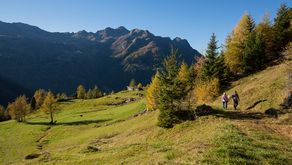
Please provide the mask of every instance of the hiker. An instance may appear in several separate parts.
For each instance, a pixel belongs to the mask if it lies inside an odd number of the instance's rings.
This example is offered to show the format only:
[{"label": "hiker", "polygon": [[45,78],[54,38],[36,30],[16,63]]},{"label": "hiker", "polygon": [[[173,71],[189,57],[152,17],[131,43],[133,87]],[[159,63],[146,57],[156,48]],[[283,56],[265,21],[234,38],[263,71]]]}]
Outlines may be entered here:
[{"label": "hiker", "polygon": [[239,97],[237,91],[235,91],[233,95],[232,93],[232,98],[234,105],[234,110],[236,110],[238,105],[239,99]]},{"label": "hiker", "polygon": [[224,92],[222,96],[222,98],[223,110],[226,109],[227,109],[228,99],[228,97],[226,93]]}]

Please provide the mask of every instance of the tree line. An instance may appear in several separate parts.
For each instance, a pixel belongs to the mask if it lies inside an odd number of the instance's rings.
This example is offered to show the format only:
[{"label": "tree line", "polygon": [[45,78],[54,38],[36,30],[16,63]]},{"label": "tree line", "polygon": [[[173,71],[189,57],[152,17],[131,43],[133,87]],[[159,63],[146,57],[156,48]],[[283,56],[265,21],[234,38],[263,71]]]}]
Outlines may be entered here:
[{"label": "tree line", "polygon": [[163,62],[162,68],[158,69],[146,91],[147,110],[159,110],[160,112],[158,119],[158,126],[169,128],[174,126],[174,124],[179,123],[188,118],[180,114],[189,115],[185,112],[193,113],[196,105],[203,104],[213,100],[216,97],[228,86],[230,81],[259,71],[269,66],[281,62],[287,53],[291,52],[292,46],[292,9],[283,3],[278,10],[275,18],[272,23],[267,13],[264,15],[263,20],[257,25],[249,13],[244,13],[240,20],[233,30],[226,39],[225,43],[221,48],[220,53],[216,38],[216,35],[213,33],[208,44],[207,49],[203,58],[196,59],[196,64],[189,66],[183,62],[181,64],[177,59],[178,51],[173,51]]}]

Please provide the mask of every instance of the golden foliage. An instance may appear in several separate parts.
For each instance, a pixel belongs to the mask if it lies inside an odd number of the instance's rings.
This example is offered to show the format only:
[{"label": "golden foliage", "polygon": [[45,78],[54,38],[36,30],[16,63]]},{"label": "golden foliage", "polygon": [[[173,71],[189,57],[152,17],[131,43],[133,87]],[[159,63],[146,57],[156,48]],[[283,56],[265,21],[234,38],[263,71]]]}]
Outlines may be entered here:
[{"label": "golden foliage", "polygon": [[244,70],[243,65],[243,54],[244,44],[246,41],[249,35],[252,31],[254,27],[254,24],[253,20],[250,15],[246,13],[246,14],[243,15],[241,19],[232,32],[227,38],[226,43],[225,61],[226,64],[230,71],[236,74],[239,73],[243,73]]},{"label": "golden foliage", "polygon": [[150,86],[147,88],[146,93],[146,104],[147,110],[156,110],[157,108],[157,98],[158,100],[157,96],[159,87],[159,72],[157,71],[155,75],[152,79]]},{"label": "golden foliage", "polygon": [[56,109],[54,106],[54,104],[55,104],[57,100],[56,100],[54,95],[50,90],[47,95],[41,108],[43,112],[47,113],[45,114],[50,114],[51,119],[51,123],[53,123],[53,114]]},{"label": "golden foliage", "polygon": [[54,110],[53,104],[56,103],[56,100],[53,93],[50,91],[49,91],[46,97],[42,106],[42,110],[46,113],[50,113],[51,112]]},{"label": "golden foliage", "polygon": [[178,75],[178,80],[184,84],[187,83],[187,82],[189,78],[189,70],[188,65],[184,62],[183,62],[180,67]]},{"label": "golden foliage", "polygon": [[30,109],[30,105],[28,104],[27,99],[25,95],[23,95],[18,97],[17,97],[15,101],[13,103],[9,103],[8,108],[7,107],[10,117],[11,115],[12,119],[14,119],[20,122],[25,121],[25,116],[29,113]]},{"label": "golden foliage", "polygon": [[35,92],[33,97],[35,98],[36,103],[36,107],[37,109],[40,108],[44,101],[46,97],[46,91],[43,89],[39,89],[36,91]]},{"label": "golden foliage", "polygon": [[83,85],[79,85],[77,88],[76,94],[77,92],[77,98],[80,99],[85,99],[86,95],[86,91],[84,86]]},{"label": "golden foliage", "polygon": [[198,58],[195,60],[197,61],[195,65],[194,64],[194,68],[196,75],[196,79],[201,79],[203,75],[202,69],[205,61],[206,60],[202,57]]},{"label": "golden foliage", "polygon": [[220,91],[220,85],[219,80],[218,78],[214,78],[209,81],[205,82],[201,81],[196,83],[195,86],[193,93],[194,92],[195,99],[197,103],[204,103],[213,101],[215,97],[217,97]]}]

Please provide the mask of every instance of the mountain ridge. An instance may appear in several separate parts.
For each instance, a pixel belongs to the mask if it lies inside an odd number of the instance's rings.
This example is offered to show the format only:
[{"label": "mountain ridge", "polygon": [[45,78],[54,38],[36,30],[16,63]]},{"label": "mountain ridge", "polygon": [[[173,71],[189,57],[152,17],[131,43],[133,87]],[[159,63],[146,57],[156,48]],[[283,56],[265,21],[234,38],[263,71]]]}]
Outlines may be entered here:
[{"label": "mountain ridge", "polygon": [[33,91],[39,88],[50,89],[57,92],[66,92],[69,94],[73,94],[78,84],[83,84],[87,88],[97,85],[105,91],[120,90],[124,88],[133,77],[136,81],[145,84],[149,83],[151,77],[157,68],[161,67],[161,62],[170,52],[172,48],[178,49],[181,61],[183,60],[189,64],[195,62],[195,58],[202,55],[199,52],[191,47],[187,40],[179,38],[170,39],[169,37],[156,36],[147,30],[137,29],[129,30],[122,26],[114,29],[109,27],[95,32],[88,32],[84,30],[72,33],[66,32],[48,32],[37,27],[22,23],[6,23],[0,21],[0,64],[0,76],[16,84],[20,84],[24,88]]}]

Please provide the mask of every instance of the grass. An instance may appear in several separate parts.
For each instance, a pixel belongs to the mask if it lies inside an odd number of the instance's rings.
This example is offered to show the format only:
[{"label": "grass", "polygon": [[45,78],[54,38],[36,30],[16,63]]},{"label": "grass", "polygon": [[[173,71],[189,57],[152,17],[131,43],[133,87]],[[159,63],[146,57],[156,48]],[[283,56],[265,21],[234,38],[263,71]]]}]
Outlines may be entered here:
[{"label": "grass", "polygon": [[[241,79],[232,83],[231,87],[225,92],[230,96],[236,90],[238,93],[240,98],[239,107],[240,110],[247,110],[251,111],[256,112],[256,111],[261,112],[268,109],[268,108],[272,108],[279,109],[285,95],[285,91],[288,84],[288,75],[289,69],[292,65],[291,61],[286,64],[282,64],[275,66],[270,67],[265,70]],[[218,108],[221,108],[221,96],[216,99],[216,100],[212,105]],[[232,100],[229,104],[229,109],[233,109],[232,104]]]},{"label": "grass", "polygon": [[[97,99],[87,100],[75,100],[59,103],[58,107],[59,111],[55,116],[57,123],[53,126],[48,125],[49,121],[48,117],[42,113],[37,112],[29,116],[26,123],[18,123],[14,121],[0,122],[0,164],[95,164],[226,164],[291,164],[292,152],[291,122],[292,118],[290,111],[280,115],[278,119],[269,118],[262,113],[268,107],[279,108],[286,83],[286,65],[278,65],[261,72],[234,82],[229,90],[228,94],[237,89],[241,98],[240,107],[241,111],[220,111],[220,98],[211,104],[219,109],[214,111],[212,115],[201,117],[194,121],[189,121],[176,125],[170,129],[163,129],[156,126],[159,111],[150,112],[134,117],[134,115],[145,109],[145,100],[142,92],[129,92],[125,91]],[[33,153],[41,153],[40,157],[25,161],[25,156]],[[127,98],[135,98],[135,101],[126,103]],[[267,100],[253,105],[257,100]],[[255,107],[245,110],[252,105]],[[269,94],[274,94],[275,98],[271,96]]]},{"label": "grass", "polygon": [[12,162],[15,160],[20,160],[24,158],[24,155],[27,155],[27,153],[32,153],[36,151],[38,151],[37,150],[34,144],[36,140],[43,131],[45,128],[45,126],[37,125],[39,126],[29,125],[25,124],[16,122],[11,120],[12,121],[2,122],[0,124],[0,164],[9,164],[7,163]]},{"label": "grass", "polygon": [[241,128],[232,124],[223,127],[224,135],[217,138],[213,141],[214,147],[208,151],[203,162],[207,164],[270,164],[287,164],[287,165],[292,163],[292,145],[291,141],[286,140],[278,137],[278,136],[259,129]]}]

